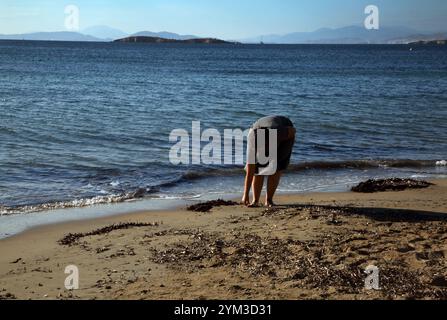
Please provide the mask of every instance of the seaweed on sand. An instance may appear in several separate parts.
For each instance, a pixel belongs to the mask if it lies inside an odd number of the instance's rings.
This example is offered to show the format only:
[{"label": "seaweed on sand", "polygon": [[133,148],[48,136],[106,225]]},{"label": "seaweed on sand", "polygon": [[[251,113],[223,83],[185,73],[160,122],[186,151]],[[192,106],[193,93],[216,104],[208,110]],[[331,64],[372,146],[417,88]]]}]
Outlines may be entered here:
[{"label": "seaweed on sand", "polygon": [[433,184],[425,181],[410,179],[390,178],[392,179],[373,179],[363,182],[356,186],[351,189],[353,192],[364,193],[371,193],[389,191],[402,191],[408,189],[421,189],[430,187]]},{"label": "seaweed on sand", "polygon": [[197,204],[189,206],[187,209],[188,211],[201,212],[203,213],[211,211],[214,207],[229,206],[236,206],[239,204],[238,203],[231,201],[227,201],[220,199],[216,200],[215,200]]},{"label": "seaweed on sand", "polygon": [[85,233],[70,233],[65,236],[57,242],[61,245],[73,246],[82,238],[84,237],[98,235],[106,234],[116,230],[120,230],[133,228],[140,227],[154,226],[158,226],[158,223],[122,223],[116,224],[111,225]]}]

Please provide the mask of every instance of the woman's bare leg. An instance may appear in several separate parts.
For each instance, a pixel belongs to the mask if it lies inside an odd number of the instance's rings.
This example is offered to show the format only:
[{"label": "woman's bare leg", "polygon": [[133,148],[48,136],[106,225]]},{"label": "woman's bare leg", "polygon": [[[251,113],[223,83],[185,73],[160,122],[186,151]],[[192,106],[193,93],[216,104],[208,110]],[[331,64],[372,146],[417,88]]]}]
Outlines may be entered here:
[{"label": "woman's bare leg", "polygon": [[273,198],[279,185],[280,180],[281,176],[281,172],[279,170],[277,173],[271,176],[269,176],[267,186],[266,202],[265,205],[271,207],[274,205],[273,200]]},{"label": "woman's bare leg", "polygon": [[253,194],[254,198],[252,204],[252,206],[257,206],[259,203],[260,198],[263,186],[264,181],[264,177],[262,176],[255,176],[253,180],[253,187],[252,185],[253,190]]}]

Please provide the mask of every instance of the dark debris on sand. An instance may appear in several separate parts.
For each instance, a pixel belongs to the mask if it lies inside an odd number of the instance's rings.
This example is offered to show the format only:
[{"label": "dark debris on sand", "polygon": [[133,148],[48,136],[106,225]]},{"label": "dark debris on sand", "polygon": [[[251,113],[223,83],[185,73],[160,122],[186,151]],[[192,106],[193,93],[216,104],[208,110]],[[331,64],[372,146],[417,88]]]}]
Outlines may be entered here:
[{"label": "dark debris on sand", "polygon": [[339,226],[343,224],[342,218],[345,216],[349,217],[356,216],[364,216],[375,221],[398,222],[418,223],[439,221],[440,222],[447,222],[447,215],[443,214],[435,214],[428,212],[424,212],[416,210],[406,210],[391,208],[365,208],[349,206],[316,205],[308,204],[304,204],[302,205],[296,205],[280,206],[266,209],[261,213],[261,217],[289,218],[302,215],[307,213],[309,218],[316,220],[322,218],[326,219],[327,224]]},{"label": "dark debris on sand", "polygon": [[211,211],[212,209],[216,207],[229,206],[236,206],[239,204],[238,203],[231,201],[227,201],[220,199],[217,200],[209,201],[208,202],[200,203],[187,207],[188,212],[189,211],[197,212],[201,212],[203,213]]},{"label": "dark debris on sand", "polygon": [[[332,238],[327,238],[320,241],[306,241],[286,240],[275,238],[265,238],[252,234],[233,233],[231,238],[223,238],[218,234],[209,234],[198,231],[190,236],[191,241],[174,244],[163,250],[151,249],[153,261],[160,264],[166,264],[173,268],[185,269],[191,271],[204,268],[231,267],[236,273],[248,273],[250,277],[267,277],[274,281],[281,282],[294,282],[296,286],[303,288],[324,290],[335,286],[340,293],[359,294],[364,290],[365,282],[365,271],[364,261],[353,262],[343,266],[334,264],[333,262],[324,258],[329,255],[340,254],[342,247],[342,242]],[[396,297],[404,295],[410,298],[432,298],[443,299],[447,298],[447,291],[429,288],[420,281],[419,274],[409,271],[405,265],[397,264],[388,266],[380,270],[381,284],[382,290],[392,297]]]},{"label": "dark debris on sand", "polygon": [[82,233],[70,233],[57,242],[61,245],[73,246],[73,245],[77,244],[80,239],[84,237],[91,236],[106,234],[116,230],[121,230],[140,227],[158,226],[158,223],[122,223],[118,224],[115,224],[98,229],[94,230],[90,232]]},{"label": "dark debris on sand", "polygon": [[[214,267],[228,265],[240,268],[252,274],[267,274],[273,275],[277,266],[285,264],[291,256],[290,248],[283,243],[282,240],[274,239],[264,239],[256,235],[235,233],[231,239],[221,237],[219,234],[212,234],[198,231],[189,235],[190,241],[178,243],[164,250],[151,249],[153,256],[153,261],[161,264],[166,263],[176,267],[203,267],[203,263],[209,262]],[[199,265],[190,264],[194,262],[198,263]]]},{"label": "dark debris on sand", "polygon": [[15,295],[9,292],[8,293],[5,289],[1,289],[3,290],[0,290],[0,300],[15,300],[17,299]]},{"label": "dark debris on sand", "polygon": [[[172,269],[193,272],[215,268],[229,269],[239,277],[253,279],[260,278],[278,284],[283,283],[288,286],[324,292],[330,289],[340,294],[363,294],[365,290],[365,268],[370,264],[370,260],[380,267],[380,283],[381,289],[378,295],[390,299],[447,299],[447,287],[444,287],[444,278],[432,276],[442,269],[443,263],[441,257],[432,260],[435,265],[428,270],[414,270],[402,259],[392,260],[381,258],[381,252],[390,248],[390,243],[396,236],[391,229],[379,235],[375,227],[368,226],[366,229],[356,230],[355,234],[338,232],[323,234],[319,239],[309,240],[284,239],[259,235],[239,230],[234,230],[228,233],[209,233],[201,231],[172,231],[158,235],[167,237],[177,234],[188,235],[188,240],[174,241],[162,248],[150,248],[151,260],[156,263],[165,265]],[[327,219],[332,225],[346,214],[356,214],[374,217],[383,225],[382,221],[411,222],[413,218],[400,219],[395,211],[377,212],[363,212],[363,208],[299,205],[265,210],[259,218],[265,217],[288,220],[292,217],[303,219]],[[436,234],[445,235],[446,226],[440,219]],[[433,224],[426,224],[420,216],[415,215],[420,224],[433,232]],[[431,216],[433,223],[439,221]],[[408,223],[407,228],[414,228]],[[333,228],[340,228],[338,224]]]},{"label": "dark debris on sand", "polygon": [[408,189],[421,189],[430,187],[432,184],[428,182],[419,180],[409,179],[391,178],[389,179],[373,179],[363,182],[356,186],[351,189],[353,192],[364,193],[370,193],[390,191],[402,191]]}]

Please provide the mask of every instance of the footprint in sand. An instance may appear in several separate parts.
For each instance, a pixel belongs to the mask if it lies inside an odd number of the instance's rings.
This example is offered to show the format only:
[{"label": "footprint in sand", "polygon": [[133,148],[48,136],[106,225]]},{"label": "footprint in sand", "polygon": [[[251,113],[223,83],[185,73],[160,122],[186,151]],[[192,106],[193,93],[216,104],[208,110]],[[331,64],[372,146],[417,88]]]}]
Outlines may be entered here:
[{"label": "footprint in sand", "polygon": [[413,245],[409,244],[408,245],[398,248],[397,251],[401,253],[407,253],[415,250],[415,247]]},{"label": "footprint in sand", "polygon": [[429,257],[427,252],[416,252],[415,255],[417,260],[421,260],[425,261],[429,260]]}]

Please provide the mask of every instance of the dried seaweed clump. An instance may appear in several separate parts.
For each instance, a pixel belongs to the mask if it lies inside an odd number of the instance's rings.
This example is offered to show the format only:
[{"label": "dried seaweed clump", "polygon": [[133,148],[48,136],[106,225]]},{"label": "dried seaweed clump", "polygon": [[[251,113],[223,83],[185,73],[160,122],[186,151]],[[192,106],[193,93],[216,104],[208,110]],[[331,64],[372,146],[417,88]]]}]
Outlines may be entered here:
[{"label": "dried seaweed clump", "polygon": [[392,178],[390,179],[373,179],[363,182],[356,186],[351,189],[353,192],[364,193],[370,193],[390,191],[402,191],[408,189],[420,189],[427,188],[434,184],[424,181],[420,180],[408,179]]},{"label": "dried seaweed clump", "polygon": [[219,200],[215,200],[197,204],[189,206],[187,209],[189,211],[199,212],[203,212],[203,213],[211,211],[214,207],[231,206],[236,206],[239,204],[238,203],[231,201],[227,201],[220,199]]},{"label": "dried seaweed clump", "polygon": [[106,234],[116,230],[121,230],[139,227],[158,226],[158,223],[122,223],[118,224],[115,224],[98,229],[85,233],[70,233],[65,236],[57,242],[61,245],[71,246],[76,244],[80,239],[84,237],[91,236]]}]

